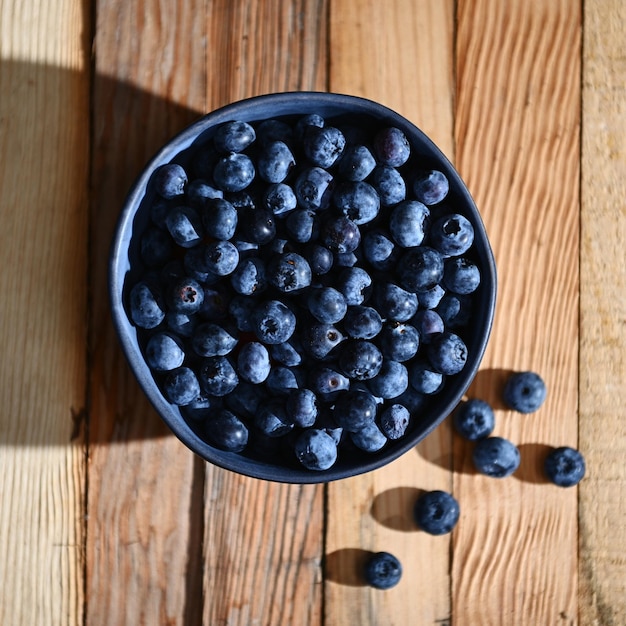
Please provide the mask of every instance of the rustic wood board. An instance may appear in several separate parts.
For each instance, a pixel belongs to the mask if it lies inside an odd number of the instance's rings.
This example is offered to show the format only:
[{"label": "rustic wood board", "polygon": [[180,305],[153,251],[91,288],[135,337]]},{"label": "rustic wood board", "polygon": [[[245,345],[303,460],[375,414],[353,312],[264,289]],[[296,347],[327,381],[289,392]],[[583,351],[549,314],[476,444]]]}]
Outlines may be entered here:
[{"label": "rustic wood board", "polygon": [[597,625],[626,623],[626,617],[626,436],[626,282],[624,243],[626,236],[626,128],[624,122],[626,111],[626,65],[624,61],[624,25],[626,21],[626,6],[620,0],[595,0],[584,3],[584,28],[582,90],[582,103],[581,276],[580,421],[580,446],[587,459],[588,475],[580,487],[580,584],[579,599],[581,624]]},{"label": "rustic wood board", "polygon": [[[418,531],[412,519],[412,507],[417,495],[424,490],[439,489],[450,490],[451,438],[449,428],[442,427],[415,450],[388,466],[369,474],[328,485],[325,586],[325,623],[331,625],[356,624],[443,624],[450,620],[450,537],[431,537]],[[453,157],[453,57],[454,9],[452,2],[395,0],[383,3],[364,0],[331,2],[330,90],[375,99],[403,114],[430,135],[449,157]],[[369,553],[385,550],[400,556],[404,568],[403,581],[392,590],[381,592],[365,586],[361,571]]]},{"label": "rustic wood board", "polygon": [[[461,1],[457,5],[456,73],[457,79],[456,132],[456,162],[481,210],[492,242],[499,274],[499,294],[493,334],[482,367],[469,395],[493,401],[496,408],[496,435],[507,437],[520,447],[523,462],[513,477],[499,481],[474,474],[470,447],[455,437],[454,492],[464,512],[454,535],[452,579],[453,623],[508,624],[576,623],[577,614],[577,489],[564,490],[546,483],[541,468],[547,449],[557,445],[577,446],[579,179],[580,85],[580,3],[573,1],[536,0],[531,2]],[[549,392],[544,406],[535,414],[524,416],[504,409],[499,400],[502,382],[510,370],[535,370],[545,379]]]},{"label": "rustic wood board", "polygon": [[89,82],[87,61],[82,44],[81,1],[61,0],[50,10],[33,1],[4,1],[0,15],[0,242],[2,313],[0,317],[0,343],[3,352],[0,380],[0,612],[1,624],[80,624],[82,619],[84,554],[83,493],[85,469],[82,422],[86,378],[85,326],[87,303],[85,288],[87,251],[86,241],[89,119],[74,116],[75,111],[87,111]]}]

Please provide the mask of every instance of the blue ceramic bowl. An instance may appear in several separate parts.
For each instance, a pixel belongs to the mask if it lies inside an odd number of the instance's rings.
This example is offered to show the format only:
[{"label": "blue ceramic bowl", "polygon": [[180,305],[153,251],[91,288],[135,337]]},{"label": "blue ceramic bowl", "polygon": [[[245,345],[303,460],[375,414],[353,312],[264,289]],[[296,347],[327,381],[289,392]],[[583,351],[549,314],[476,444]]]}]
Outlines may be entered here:
[{"label": "blue ceramic bowl", "polygon": [[[478,370],[492,327],[496,293],[496,273],[492,251],[479,213],[465,185],[449,161],[424,133],[397,113],[375,102],[352,96],[318,92],[295,92],[265,95],[236,102],[204,116],[166,144],[147,165],[132,188],[122,209],[113,242],[110,260],[110,295],[113,319],[121,344],[136,378],[157,412],[179,439],[196,454],[213,464],[251,477],[289,483],[318,483],[349,477],[376,469],[398,458],[431,433],[459,403]],[[225,122],[235,120],[251,122],[286,116],[300,116],[315,113],[327,119],[343,118],[363,127],[395,126],[401,129],[410,141],[413,159],[422,166],[443,171],[451,184],[446,204],[453,210],[466,216],[475,228],[475,241],[471,253],[481,270],[481,284],[474,297],[471,325],[462,335],[468,348],[468,361],[460,373],[448,378],[442,391],[430,397],[423,410],[413,417],[404,438],[388,443],[377,453],[367,453],[350,446],[340,452],[337,462],[328,471],[310,471],[301,466],[294,455],[277,454],[262,458],[254,454],[225,452],[206,442],[197,423],[187,419],[178,407],[169,403],[162,394],[143,356],[137,330],[130,320],[127,305],[129,287],[140,274],[138,236],[150,221],[149,206],[154,196],[150,183],[152,173],[161,165],[175,161],[185,166],[196,147],[210,141],[216,128]]]}]

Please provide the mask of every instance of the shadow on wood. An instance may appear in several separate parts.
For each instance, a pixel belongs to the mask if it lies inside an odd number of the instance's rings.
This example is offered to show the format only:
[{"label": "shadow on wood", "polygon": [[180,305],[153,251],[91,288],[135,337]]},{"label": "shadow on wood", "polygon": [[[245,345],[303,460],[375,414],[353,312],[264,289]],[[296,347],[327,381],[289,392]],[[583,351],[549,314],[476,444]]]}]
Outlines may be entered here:
[{"label": "shadow on wood", "polygon": [[395,530],[409,532],[413,532],[418,530],[414,518],[413,512],[416,501],[426,490],[413,487],[396,487],[382,492],[376,495],[371,506],[371,514],[374,519],[385,527]]}]

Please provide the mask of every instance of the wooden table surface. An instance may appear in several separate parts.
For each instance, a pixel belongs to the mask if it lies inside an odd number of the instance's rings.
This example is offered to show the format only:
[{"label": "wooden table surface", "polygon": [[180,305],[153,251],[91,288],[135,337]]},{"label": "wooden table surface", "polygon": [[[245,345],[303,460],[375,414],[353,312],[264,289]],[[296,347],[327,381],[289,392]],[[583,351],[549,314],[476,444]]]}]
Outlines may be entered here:
[{"label": "wooden table surface", "polygon": [[[626,255],[626,62],[624,54],[626,3],[617,0],[489,0],[0,0],[0,430],[0,625],[389,625],[626,625]],[[106,286],[107,254],[120,205],[132,181],[158,146],[203,113],[246,96],[288,90],[325,90],[365,96],[392,107],[419,125],[455,163],[483,214],[499,269],[499,295],[492,339],[470,395],[491,400],[496,410],[496,433],[519,444],[523,460],[515,476],[498,481],[475,474],[470,448],[445,424],[419,446],[385,468],[357,478],[319,486],[291,486],[248,479],[203,463],[170,434],[143,396],[124,359],[111,324]],[[410,518],[415,495],[430,489],[449,489],[460,502],[461,518],[453,534],[435,538],[417,530]],[[497,394],[508,371],[532,368],[545,378],[549,392],[544,407],[525,417],[504,409]],[[587,460],[588,474],[578,488],[561,489],[546,483],[540,467],[547,450],[562,444],[581,448]],[[386,593],[365,586],[358,570],[369,552],[395,552],[404,564],[403,580]]]}]

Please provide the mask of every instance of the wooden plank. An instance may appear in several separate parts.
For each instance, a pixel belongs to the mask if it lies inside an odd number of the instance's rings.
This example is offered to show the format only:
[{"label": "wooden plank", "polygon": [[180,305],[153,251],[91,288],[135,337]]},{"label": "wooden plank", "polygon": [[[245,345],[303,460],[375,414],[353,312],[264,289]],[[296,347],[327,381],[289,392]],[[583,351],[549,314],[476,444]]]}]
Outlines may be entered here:
[{"label": "wooden plank", "polygon": [[[493,334],[482,369],[469,395],[490,400],[496,405],[496,434],[509,438],[520,447],[523,462],[515,476],[500,481],[475,474],[471,461],[471,448],[455,438],[454,492],[464,513],[454,535],[453,578],[453,624],[512,624],[577,623],[577,489],[562,489],[546,483],[540,468],[549,446],[577,445],[579,186],[580,47],[581,11],[578,0],[536,0],[529,2],[459,1],[457,11],[457,51],[456,162],[482,212],[493,245],[499,272],[499,297]],[[549,392],[546,403],[536,414],[524,416],[503,409],[498,395],[509,370],[533,369],[545,378]]]},{"label": "wooden plank", "polygon": [[626,239],[626,165],[624,116],[626,112],[626,65],[623,54],[624,26],[626,22],[626,5],[618,0],[593,0],[584,3],[584,18],[582,119],[581,316],[580,387],[580,447],[587,459],[588,475],[580,486],[580,624],[596,625],[625,623],[626,615],[626,472],[624,465],[626,454],[626,428],[623,408],[626,403],[626,274],[624,267],[623,243]]},{"label": "wooden plank", "polygon": [[[324,487],[277,484],[243,477],[208,465],[206,470],[204,554],[205,570],[203,623],[249,626],[253,624],[320,624],[322,615],[321,569],[324,515]],[[327,0],[252,3],[241,0],[219,0],[211,4],[207,24],[207,37],[211,44],[207,52],[207,101],[210,109],[246,97],[277,91],[302,90],[326,90],[326,56]],[[209,71],[214,67],[220,67],[220,72]]]},{"label": "wooden plank", "polygon": [[5,0],[0,11],[0,257],[0,289],[4,295],[0,320],[0,342],[4,356],[0,370],[0,494],[0,624],[82,624],[83,604],[84,479],[85,475],[84,440],[81,422],[85,407],[86,361],[84,342],[87,301],[86,293],[88,148],[89,120],[74,113],[88,110],[89,73],[82,34],[84,3],[79,0],[60,0],[50,8],[37,2]]},{"label": "wooden plank", "polygon": [[[442,489],[450,491],[450,430],[444,425],[414,450],[386,467],[366,475],[329,484],[326,544],[325,623],[332,625],[355,624],[391,625],[447,623],[450,613],[450,537],[433,537],[417,531],[412,519],[412,506],[420,490]],[[331,61],[330,90],[367,97],[391,107],[421,127],[449,156],[453,157],[453,59],[454,3],[435,0],[376,2],[372,0],[344,0],[331,3]],[[367,553],[382,550],[392,552],[401,559],[404,569],[403,579],[398,586],[384,593],[365,586],[360,572]]]},{"label": "wooden plank", "polygon": [[106,262],[114,225],[130,185],[154,150],[204,111],[205,75],[204,2],[166,3],[140,2],[130,3],[102,0],[96,5],[95,71],[93,90],[92,186],[90,259],[92,292],[90,343],[91,403],[87,562],[87,624],[196,624],[201,622],[202,565],[201,561],[203,476],[202,464],[165,428],[141,392],[126,363],[113,329],[108,309]]}]

